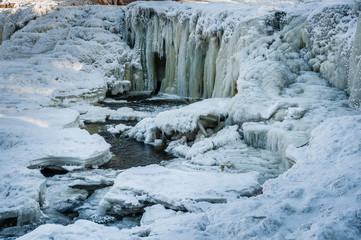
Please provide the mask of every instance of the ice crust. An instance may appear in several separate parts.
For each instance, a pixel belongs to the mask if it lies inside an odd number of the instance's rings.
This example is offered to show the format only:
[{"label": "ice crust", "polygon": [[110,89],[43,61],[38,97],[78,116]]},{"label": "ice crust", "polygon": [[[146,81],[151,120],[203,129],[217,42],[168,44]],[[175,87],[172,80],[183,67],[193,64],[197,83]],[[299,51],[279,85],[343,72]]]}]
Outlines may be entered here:
[{"label": "ice crust", "polygon": [[[171,209],[178,210],[196,211],[197,209],[193,204],[197,202],[223,203],[233,201],[239,197],[246,196],[250,196],[256,192],[260,187],[258,183],[258,172],[251,172],[243,174],[219,173],[185,171],[167,168],[155,165],[149,165],[151,166],[134,168],[120,173],[116,179],[113,186],[100,202],[98,212],[101,215],[108,214],[120,216],[140,212],[145,206],[159,203]],[[136,179],[132,176],[137,175]]]}]

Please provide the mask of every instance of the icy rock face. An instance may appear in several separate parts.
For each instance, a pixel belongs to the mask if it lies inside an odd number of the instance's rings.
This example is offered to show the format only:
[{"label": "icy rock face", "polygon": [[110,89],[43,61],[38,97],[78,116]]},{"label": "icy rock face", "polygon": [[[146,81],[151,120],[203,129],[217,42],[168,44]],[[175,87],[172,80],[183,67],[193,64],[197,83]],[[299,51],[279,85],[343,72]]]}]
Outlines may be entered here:
[{"label": "icy rock face", "polygon": [[[288,146],[298,147],[307,144],[312,129],[329,117],[358,114],[357,112],[344,107],[349,103],[345,92],[351,92],[351,103],[356,100],[358,89],[350,84],[357,85],[358,45],[355,38],[358,8],[348,2],[341,4],[337,3],[290,6],[285,7],[281,4],[265,10],[258,5],[219,5],[221,10],[214,11],[214,7],[182,4],[166,3],[161,6],[145,3],[131,4],[126,10],[127,39],[131,47],[140,51],[141,62],[148,82],[136,83],[137,90],[151,90],[175,93],[179,95],[197,97],[234,96],[226,108],[224,116],[228,116],[226,125],[239,124],[243,133],[247,144],[259,148],[270,149],[279,153],[287,166],[291,166],[285,156]],[[171,147],[176,152],[186,152],[199,130],[206,136],[212,136],[199,123],[200,115],[185,108],[177,112],[189,111],[191,118],[186,118],[175,112],[165,112],[152,119],[147,119],[140,123],[130,132],[130,136],[147,143],[161,142],[165,139],[179,142]],[[349,73],[354,77],[347,83]],[[185,136],[187,141],[181,140]],[[330,88],[329,85],[339,88]]]},{"label": "icy rock face", "polygon": [[[357,28],[355,39],[352,51],[349,68],[348,88],[350,95],[350,102],[352,106],[357,107],[360,109],[361,105],[361,60],[360,62],[361,54],[361,14],[358,19]],[[359,5],[361,6],[361,2]]]},{"label": "icy rock face", "polygon": [[[122,94],[127,92],[129,88],[129,83],[125,77],[125,66],[141,66],[137,62],[137,57],[122,39],[123,26],[122,22],[123,14],[122,8],[102,6],[90,6],[88,7],[74,7],[53,12],[43,17],[30,22],[23,28],[13,34],[10,40],[3,42],[0,48],[1,82],[4,91],[3,96],[18,96],[19,101],[25,102],[25,95],[45,105],[51,100],[59,105],[68,106],[75,102],[96,102],[105,97],[108,90],[110,94]],[[8,85],[14,82],[18,84]]]},{"label": "icy rock face", "polygon": [[0,44],[6,40],[10,39],[10,38],[14,32],[22,28],[28,24],[32,20],[45,15],[58,9],[58,4],[53,1],[41,1],[43,2],[38,2],[31,4],[17,4],[14,9],[0,9]]},{"label": "icy rock face", "polygon": [[352,51],[352,47],[354,43],[357,44],[357,37],[355,40],[355,27],[359,13],[359,10],[351,5],[347,4],[337,4],[328,6],[322,8],[322,11],[316,11],[308,17],[302,32],[302,37],[306,45],[306,48],[310,48],[310,55],[305,56],[309,64],[313,71],[320,72],[323,77],[328,80],[331,85],[341,89],[347,90],[348,92],[352,91],[352,86],[348,82],[349,71],[355,71],[355,66],[350,66],[349,62]]},{"label": "icy rock face", "polygon": [[[253,30],[241,25],[253,25],[247,21],[253,12],[250,7],[237,12],[237,17],[231,5],[221,5],[220,8],[225,10],[213,12],[213,8],[207,12],[207,5],[200,7],[196,5],[185,6],[186,4],[178,5],[171,3],[163,3],[161,7],[154,7],[148,4],[132,4],[126,10],[127,39],[131,46],[140,51],[141,55],[141,61],[147,81],[132,83],[132,90],[147,90],[160,91],[184,96],[208,98],[213,97],[229,97],[235,95],[235,83],[238,73],[239,62],[233,56],[241,47],[249,43],[238,39],[246,35]],[[254,28],[266,28],[261,21],[254,21]],[[240,18],[248,19],[241,22]],[[256,25],[260,22],[261,27]]]}]

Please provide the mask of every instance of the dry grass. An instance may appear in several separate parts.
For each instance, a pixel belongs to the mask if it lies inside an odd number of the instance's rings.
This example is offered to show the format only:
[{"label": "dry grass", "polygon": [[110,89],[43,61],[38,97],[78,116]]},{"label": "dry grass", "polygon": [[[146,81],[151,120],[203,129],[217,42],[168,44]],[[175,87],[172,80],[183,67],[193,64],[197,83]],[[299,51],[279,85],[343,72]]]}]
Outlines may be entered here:
[{"label": "dry grass", "polygon": [[[0,8],[13,8],[15,5],[15,3],[7,3],[6,4],[2,4],[1,3]],[[1,0],[0,2],[2,2]]]}]

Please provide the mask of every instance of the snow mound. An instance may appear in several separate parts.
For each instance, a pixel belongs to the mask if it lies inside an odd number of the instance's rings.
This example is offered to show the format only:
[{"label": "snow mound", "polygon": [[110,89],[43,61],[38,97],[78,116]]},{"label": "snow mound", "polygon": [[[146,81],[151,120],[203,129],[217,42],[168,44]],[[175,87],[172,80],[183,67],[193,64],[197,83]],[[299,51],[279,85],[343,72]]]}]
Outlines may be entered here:
[{"label": "snow mound", "polygon": [[6,113],[0,115],[1,118],[18,120],[33,124],[39,127],[48,128],[69,128],[78,127],[79,123],[79,113],[73,110],[69,109],[64,109],[60,110],[55,108],[40,108],[42,109],[24,110],[26,111]]},{"label": "snow mound", "polygon": [[[0,185],[0,224],[2,227],[15,225],[20,226],[29,223],[39,221],[44,215],[40,208],[44,205],[45,199],[45,192],[46,188],[45,179],[40,173],[39,171],[25,169],[21,168],[17,170],[9,171],[8,167],[3,167],[0,172],[0,176],[3,182]],[[6,164],[1,157],[0,159],[2,164]]]},{"label": "snow mound", "polygon": [[0,102],[9,106],[20,107],[22,103],[25,108],[32,103],[38,105],[49,105],[53,104],[67,106],[79,101],[94,102],[103,99],[108,91],[118,94],[126,90],[129,83],[125,81],[127,68],[133,69],[131,74],[136,74],[137,56],[123,40],[121,20],[124,14],[121,8],[106,6],[91,6],[87,7],[80,7],[64,8],[30,22],[22,29],[14,33],[10,39],[0,45],[1,85],[0,91],[4,98]]},{"label": "snow mound", "polygon": [[114,126],[109,126],[107,129],[107,131],[113,134],[119,134],[129,130],[133,128],[130,126],[128,126],[124,124],[119,124]]},{"label": "snow mound", "polygon": [[194,103],[178,109],[170,110],[159,113],[155,118],[146,118],[141,121],[130,131],[129,136],[135,138],[139,141],[143,141],[146,143],[151,143],[160,138],[164,134],[172,136],[177,133],[180,133],[181,135],[193,132],[198,129],[198,121],[201,115],[205,116],[210,115],[226,117],[228,104],[230,103],[231,99],[225,98],[224,99],[218,98],[213,98]]},{"label": "snow mound", "polygon": [[248,238],[255,237],[268,238],[276,235],[282,238],[296,238],[304,239],[315,238],[356,239],[360,237],[360,232],[356,223],[360,221],[360,193],[360,182],[361,130],[361,116],[334,118],[326,121],[314,130],[311,136],[310,145],[302,148],[304,155],[295,152],[294,156],[306,157],[297,159],[297,164],[276,179],[270,180],[264,184],[263,193],[255,198],[228,205],[226,210],[218,207],[211,214],[215,213],[214,222],[220,221],[226,223],[218,230],[222,236],[228,236],[229,232],[233,238]]},{"label": "snow mound", "polygon": [[129,234],[123,233],[115,227],[108,227],[85,220],[78,220],[73,224],[66,226],[51,224],[42,225],[32,232],[17,239],[28,239],[26,240],[34,239],[38,240],[59,239],[85,239],[104,239],[105,235],[107,239],[111,240],[122,239],[130,239],[132,236]]},{"label": "snow mound", "polygon": [[0,185],[2,195],[0,212],[2,222],[6,225],[21,225],[27,223],[38,221],[43,215],[40,209],[44,202],[45,184],[45,180],[38,170],[30,170],[26,168],[42,168],[50,166],[77,165],[84,167],[103,164],[110,159],[109,145],[98,135],[91,135],[84,130],[68,127],[77,126],[78,114],[76,111],[68,109],[60,109],[47,108],[38,110],[27,110],[23,112],[11,112],[4,114],[0,114],[0,162],[3,167],[0,172],[0,177],[5,180]]},{"label": "snow mound", "polygon": [[148,238],[167,239],[212,239],[212,235],[205,232],[206,229],[209,222],[207,215],[201,212],[195,213],[185,213],[180,211],[176,211],[168,209],[161,205],[155,205],[150,207],[145,208],[145,212],[141,220],[141,225],[139,228],[131,229],[135,232],[144,232],[148,234]]},{"label": "snow mound", "polygon": [[[228,201],[233,201],[240,197],[253,195],[260,187],[258,183],[258,173],[254,172],[243,174],[195,172],[177,170],[155,165],[133,168],[120,173],[116,179],[113,186],[100,202],[98,211],[100,215],[108,214],[122,216],[139,212],[146,206],[150,204],[161,204],[167,207],[176,210],[180,210],[195,211],[195,202],[201,202],[224,203]],[[138,177],[134,178],[135,174]]]}]

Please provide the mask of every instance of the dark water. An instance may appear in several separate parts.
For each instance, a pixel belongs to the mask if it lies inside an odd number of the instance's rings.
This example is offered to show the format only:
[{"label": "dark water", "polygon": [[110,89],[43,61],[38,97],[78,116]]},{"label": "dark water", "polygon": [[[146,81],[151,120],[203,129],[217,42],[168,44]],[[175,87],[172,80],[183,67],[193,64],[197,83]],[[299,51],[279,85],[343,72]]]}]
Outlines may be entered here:
[{"label": "dark water", "polygon": [[[107,163],[101,166],[101,168],[125,169],[133,167],[150,165],[151,164],[157,164],[163,161],[172,159],[174,156],[165,152],[163,147],[156,147],[139,142],[134,139],[130,138],[125,135],[116,136],[106,131],[106,125],[115,124],[119,124],[121,123],[130,126],[135,126],[137,122],[135,121],[123,121],[107,120],[106,123],[94,123],[86,125],[86,129],[91,133],[97,133],[100,135],[112,146],[110,150],[113,154],[113,158]],[[155,114],[162,111],[178,108],[189,104],[196,101],[195,100],[176,98],[177,99],[164,98],[160,97],[154,98],[148,95],[136,95],[114,99],[117,100],[127,100],[123,103],[102,103],[102,107],[108,107],[115,110],[122,107],[129,107],[136,111],[141,111],[153,113]]]},{"label": "dark water", "polygon": [[123,100],[128,101],[123,103],[102,103],[102,106],[115,110],[122,107],[129,107],[136,111],[140,111],[158,113],[167,110],[181,107],[197,101],[196,99],[182,98],[178,98],[180,97],[175,98],[157,97],[152,97],[149,95],[143,94],[141,95],[135,95],[131,96],[114,98],[114,100]]},{"label": "dark water", "polygon": [[[110,133],[106,131],[105,125],[110,124],[108,122],[101,124],[88,124],[86,127],[87,130],[92,133],[97,133],[103,137],[111,146],[110,150],[113,154],[112,159],[107,163],[101,166],[100,168],[106,169],[110,168],[115,169],[125,169],[133,167],[150,165],[151,164],[157,164],[164,160],[171,160],[174,156],[165,152],[163,147],[156,147],[139,142],[134,139],[128,137],[124,135],[117,136]],[[121,123],[126,124],[124,121],[117,121],[116,125]]]}]

